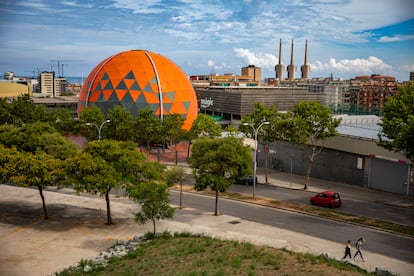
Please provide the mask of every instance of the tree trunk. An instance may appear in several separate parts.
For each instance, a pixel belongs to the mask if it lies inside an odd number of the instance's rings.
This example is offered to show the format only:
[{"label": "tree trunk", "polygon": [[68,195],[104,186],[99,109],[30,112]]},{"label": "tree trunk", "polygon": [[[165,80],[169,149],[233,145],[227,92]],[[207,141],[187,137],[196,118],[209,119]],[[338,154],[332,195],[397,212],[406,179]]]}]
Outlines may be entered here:
[{"label": "tree trunk", "polygon": [[310,181],[310,175],[312,167],[312,163],[314,162],[309,159],[309,163],[307,167],[306,180],[305,184],[304,185],[304,189],[307,189],[308,185]]},{"label": "tree trunk", "polygon": [[312,150],[310,155],[309,156],[308,160],[309,162],[307,167],[306,180],[304,187],[304,189],[307,189],[308,186],[310,181],[310,176],[314,160],[314,158],[317,154],[316,149],[316,147],[312,147]]},{"label": "tree trunk", "polygon": [[153,225],[153,233],[155,236],[156,232],[156,220],[154,219],[152,219]]},{"label": "tree trunk", "polygon": [[108,189],[105,196],[107,208],[107,225],[113,225],[113,223],[111,218],[110,201],[109,197],[109,193],[111,189]]},{"label": "tree trunk", "polygon": [[180,209],[182,209],[182,188],[183,186],[182,181],[180,181]]},{"label": "tree trunk", "polygon": [[268,160],[269,148],[270,147],[266,146],[264,148],[265,165],[265,183],[268,184]]},{"label": "tree trunk", "polygon": [[48,218],[47,207],[46,209],[45,199],[43,193],[43,188],[40,184],[38,187],[38,188],[42,201],[44,215],[44,219],[47,220]]},{"label": "tree trunk", "polygon": [[215,216],[218,216],[218,203],[219,191],[216,191],[215,206]]},{"label": "tree trunk", "polygon": [[187,158],[188,160],[190,153],[191,141],[192,140],[188,141],[187,154]]}]

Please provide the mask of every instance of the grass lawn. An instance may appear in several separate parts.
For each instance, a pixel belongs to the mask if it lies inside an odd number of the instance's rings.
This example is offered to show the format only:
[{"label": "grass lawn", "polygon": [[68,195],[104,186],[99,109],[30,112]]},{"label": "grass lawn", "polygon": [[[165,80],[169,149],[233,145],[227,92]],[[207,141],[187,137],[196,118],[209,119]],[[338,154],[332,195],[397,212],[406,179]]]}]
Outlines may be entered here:
[{"label": "grass lawn", "polygon": [[[284,250],[263,246],[256,246],[249,243],[233,241],[225,241],[209,237],[197,236],[186,233],[171,235],[167,233],[163,233],[140,244],[137,249],[130,251],[127,257],[111,259],[106,267],[96,265],[93,270],[87,274],[79,266],[79,271],[72,271],[68,269],[58,274],[59,276],[67,275],[224,275],[327,275],[375,275],[356,266],[320,256],[315,256],[308,254],[295,253]],[[91,264],[91,262],[82,260],[80,264]]]}]

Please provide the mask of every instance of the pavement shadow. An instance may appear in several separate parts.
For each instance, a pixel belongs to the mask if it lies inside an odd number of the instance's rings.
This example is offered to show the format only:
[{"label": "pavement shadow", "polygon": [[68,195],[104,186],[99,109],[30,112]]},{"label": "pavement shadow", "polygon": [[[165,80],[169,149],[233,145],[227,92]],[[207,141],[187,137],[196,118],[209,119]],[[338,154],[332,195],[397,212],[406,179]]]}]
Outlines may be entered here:
[{"label": "pavement shadow", "polygon": [[51,203],[47,205],[49,219],[45,220],[41,203],[37,204],[31,204],[27,202],[22,203],[18,202],[0,202],[0,224],[17,227],[12,231],[18,231],[26,228],[30,228],[38,230],[46,230],[59,232],[63,232],[74,228],[97,229],[108,229],[115,230],[127,224],[135,223],[133,219],[133,214],[129,215],[112,212],[112,217],[113,225],[107,225],[106,210],[55,203]]}]

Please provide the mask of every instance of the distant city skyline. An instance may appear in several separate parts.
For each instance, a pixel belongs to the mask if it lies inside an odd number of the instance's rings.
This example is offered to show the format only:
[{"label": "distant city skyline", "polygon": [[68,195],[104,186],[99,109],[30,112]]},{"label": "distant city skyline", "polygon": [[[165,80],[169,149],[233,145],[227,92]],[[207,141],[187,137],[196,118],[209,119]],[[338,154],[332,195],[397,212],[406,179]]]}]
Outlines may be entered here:
[{"label": "distant city skyline", "polygon": [[[393,76],[400,81],[408,80],[410,71],[414,70],[414,0],[296,0],[292,1],[272,0],[223,0],[207,1],[185,0],[81,0],[52,1],[48,0],[2,0],[0,4],[0,73],[12,71],[19,76],[34,76],[39,71],[63,71],[64,76],[87,76],[99,62],[117,53],[133,49],[143,49],[162,54],[177,64],[187,75],[241,73],[241,68],[251,64],[262,68],[262,78],[275,77],[274,67],[279,61],[279,40],[282,39],[282,63],[287,66],[290,62],[291,39],[294,39],[294,63],[297,67],[296,78],[300,78],[300,66],[304,63],[305,41],[309,41],[307,60],[311,67],[310,78],[329,77],[349,79],[361,75],[381,74]],[[61,67],[57,68],[58,60]]]}]

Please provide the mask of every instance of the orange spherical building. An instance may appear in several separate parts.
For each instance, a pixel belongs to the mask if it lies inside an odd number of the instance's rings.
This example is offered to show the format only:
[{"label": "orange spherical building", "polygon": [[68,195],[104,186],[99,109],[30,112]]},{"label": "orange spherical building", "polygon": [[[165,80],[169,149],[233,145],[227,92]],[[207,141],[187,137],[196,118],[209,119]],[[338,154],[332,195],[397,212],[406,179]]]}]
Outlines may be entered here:
[{"label": "orange spherical building", "polygon": [[79,98],[80,102],[78,112],[80,113],[84,107],[97,105],[105,115],[117,105],[122,106],[134,116],[138,115],[140,110],[148,107],[152,109],[155,115],[162,119],[165,115],[180,114],[185,120],[183,128],[188,130],[196,117],[198,109],[196,96],[191,83],[186,75],[174,62],[159,54],[144,50],[131,50],[116,54],[104,60],[95,67],[88,76],[83,85]]}]

